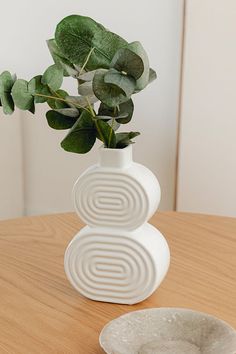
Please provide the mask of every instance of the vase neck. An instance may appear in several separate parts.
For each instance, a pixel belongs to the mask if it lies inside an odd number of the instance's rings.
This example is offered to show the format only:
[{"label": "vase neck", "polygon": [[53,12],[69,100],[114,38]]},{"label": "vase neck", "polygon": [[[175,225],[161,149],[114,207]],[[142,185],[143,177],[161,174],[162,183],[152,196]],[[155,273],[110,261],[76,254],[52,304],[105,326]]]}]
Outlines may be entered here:
[{"label": "vase neck", "polygon": [[128,145],[128,146],[122,149],[113,149],[101,147],[99,153],[99,160],[100,166],[104,167],[119,168],[124,168],[128,166],[132,163],[132,145]]}]

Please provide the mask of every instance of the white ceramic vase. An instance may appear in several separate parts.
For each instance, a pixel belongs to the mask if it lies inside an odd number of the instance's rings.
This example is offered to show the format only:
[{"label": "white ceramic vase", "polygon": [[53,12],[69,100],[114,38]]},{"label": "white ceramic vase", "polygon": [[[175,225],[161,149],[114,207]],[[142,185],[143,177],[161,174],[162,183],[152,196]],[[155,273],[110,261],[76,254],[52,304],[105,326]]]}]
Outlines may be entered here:
[{"label": "white ceramic vase", "polygon": [[147,222],[157,209],[161,195],[159,183],[153,173],[149,169],[132,161],[132,144],[123,149],[112,149],[100,148],[100,162],[86,170],[77,180],[73,189],[73,196],[75,208],[80,218],[87,224],[73,239],[68,246],[65,255],[65,272],[72,285],[83,295],[93,300],[126,304],[134,304],[143,300],[152,294],[155,289],[159,286],[166,274],[169,266],[170,256],[168,244],[162,234],[155,228]]}]

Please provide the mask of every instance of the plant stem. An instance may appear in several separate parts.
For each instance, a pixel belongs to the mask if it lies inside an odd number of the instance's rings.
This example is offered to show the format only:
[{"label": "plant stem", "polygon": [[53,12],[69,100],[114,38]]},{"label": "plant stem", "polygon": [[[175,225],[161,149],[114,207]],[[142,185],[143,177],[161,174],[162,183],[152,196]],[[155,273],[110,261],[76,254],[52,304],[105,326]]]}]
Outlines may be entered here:
[{"label": "plant stem", "polygon": [[109,134],[108,143],[108,149],[110,146],[112,135],[113,130],[115,119],[113,116],[111,126]]},{"label": "plant stem", "polygon": [[93,46],[89,52],[87,57],[84,63],[81,68],[78,76],[80,76],[82,72],[85,68],[89,60],[91,55],[95,48]]},{"label": "plant stem", "polygon": [[117,107],[114,107],[113,116],[110,130],[109,134],[108,145],[108,149],[110,146],[111,140],[113,128],[114,127],[115,119],[116,111]]},{"label": "plant stem", "polygon": [[60,97],[51,96],[42,94],[39,94],[35,93],[34,96],[38,96],[43,97],[50,99],[52,99],[62,101],[66,103],[74,105],[77,109],[78,108],[88,111],[89,112],[91,111],[86,108],[80,105],[76,104],[75,103],[68,100],[64,99]]},{"label": "plant stem", "polygon": [[95,116],[94,111],[88,98],[87,96],[86,98],[88,105],[89,108],[93,118],[96,128],[97,131],[99,135],[101,140],[104,144],[105,146],[105,140],[103,135],[99,126],[96,117],[95,119],[96,115]]}]

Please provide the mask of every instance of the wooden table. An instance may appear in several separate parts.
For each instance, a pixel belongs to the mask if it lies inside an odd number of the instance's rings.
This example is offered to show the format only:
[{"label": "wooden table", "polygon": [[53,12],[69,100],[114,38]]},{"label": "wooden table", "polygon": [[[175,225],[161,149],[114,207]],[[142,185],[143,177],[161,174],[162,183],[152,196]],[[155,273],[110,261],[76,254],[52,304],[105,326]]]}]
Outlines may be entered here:
[{"label": "wooden table", "polygon": [[38,217],[28,217],[0,222],[0,353],[16,354],[100,354],[104,352],[99,348],[98,338],[100,331],[108,321],[122,314],[139,309],[154,307],[186,307],[210,313],[227,321],[236,328],[236,219],[230,218],[170,212],[156,214],[151,221],[167,238],[172,254],[170,271],[159,289],[147,300],[140,304],[128,306],[94,302],[84,298],[71,287],[65,276],[63,268],[63,255],[68,242],[83,225],[73,213]]}]

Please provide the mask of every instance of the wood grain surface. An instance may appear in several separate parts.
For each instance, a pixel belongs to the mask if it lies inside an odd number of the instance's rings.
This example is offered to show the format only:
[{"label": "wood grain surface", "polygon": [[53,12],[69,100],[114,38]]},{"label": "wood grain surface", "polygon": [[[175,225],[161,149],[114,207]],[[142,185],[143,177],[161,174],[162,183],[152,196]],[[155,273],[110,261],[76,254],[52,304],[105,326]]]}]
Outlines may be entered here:
[{"label": "wood grain surface", "polygon": [[131,306],[109,304],[91,301],[83,297],[72,288],[66,279],[63,268],[63,258],[65,247],[82,225],[75,213],[22,218],[0,222],[0,354],[102,354],[98,341],[99,334],[104,325],[112,319],[127,312],[152,307],[185,307],[210,313],[225,320],[231,325],[236,327],[236,219],[230,218],[170,212],[156,214],[151,221],[167,238],[171,251],[171,266],[168,275],[158,290],[147,300],[139,304]]}]

